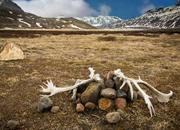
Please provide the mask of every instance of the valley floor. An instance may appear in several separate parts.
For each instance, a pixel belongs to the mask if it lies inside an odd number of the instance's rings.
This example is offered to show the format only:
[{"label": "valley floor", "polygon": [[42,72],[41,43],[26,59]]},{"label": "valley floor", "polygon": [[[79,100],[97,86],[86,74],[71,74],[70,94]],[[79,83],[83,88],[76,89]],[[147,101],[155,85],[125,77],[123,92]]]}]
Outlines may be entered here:
[{"label": "valley floor", "polygon": [[[122,129],[128,130],[133,129],[158,130],[167,129],[167,130],[180,128],[179,120],[180,122],[180,35],[178,34],[169,35],[163,34],[155,37],[133,36],[125,36],[118,34],[110,35],[92,34],[90,35],[59,35],[55,36],[51,35],[33,38],[0,38],[0,45],[7,42],[12,42],[20,45],[25,53],[26,57],[24,60],[16,61],[0,62],[0,73],[1,77],[0,84],[0,129],[5,130],[7,121],[11,119],[19,120],[21,124],[20,129],[25,130],[55,130],[64,129],[79,130],[83,129],[86,130],[91,129],[96,130],[103,129],[107,130]],[[125,111],[130,116],[127,118],[114,125],[108,124],[105,120],[105,112],[98,110],[81,114],[75,113],[75,107],[70,100],[70,93],[64,93],[52,97],[54,104],[60,106],[60,112],[56,114],[48,113],[38,113],[35,107],[35,105],[39,99],[39,86],[48,79],[51,79],[58,86],[72,85],[76,79],[86,79],[88,75],[87,67],[92,66],[98,72],[103,75],[109,71],[119,68],[129,77],[136,78],[139,76],[163,92],[168,93],[171,89],[174,93],[174,94],[169,103],[159,103],[154,101],[154,106],[157,116],[150,118],[149,112],[142,98],[131,104],[129,104]]]}]

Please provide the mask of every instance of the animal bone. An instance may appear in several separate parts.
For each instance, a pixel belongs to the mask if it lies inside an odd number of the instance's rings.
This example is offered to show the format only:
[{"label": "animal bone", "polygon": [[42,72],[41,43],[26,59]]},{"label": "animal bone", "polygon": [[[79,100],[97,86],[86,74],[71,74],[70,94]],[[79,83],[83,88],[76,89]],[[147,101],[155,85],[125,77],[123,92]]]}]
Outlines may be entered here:
[{"label": "animal bone", "polygon": [[138,80],[126,77],[123,72],[122,73],[120,69],[118,69],[114,71],[114,74],[117,78],[118,76],[120,80],[123,81],[122,85],[120,86],[120,90],[121,89],[127,84],[130,89],[131,99],[133,99],[133,84],[136,88],[141,94],[145,101],[150,112],[151,117],[152,117],[154,113],[155,116],[155,111],[150,99],[151,98],[153,98],[147,94],[146,93],[139,85],[139,84],[143,84],[144,85],[153,92],[153,95],[154,93],[159,102],[168,102],[170,97],[174,94],[173,93],[171,90],[170,93],[166,94],[159,91],[152,86],[146,82],[142,80],[141,80],[140,76]]},{"label": "animal bone", "polygon": [[[94,69],[90,67],[89,69],[88,67],[89,73],[90,71],[89,78],[90,79],[84,80],[77,80],[77,81],[73,86],[67,87],[56,87],[51,80],[49,81],[46,82],[48,83],[44,83],[44,86],[40,86],[42,85],[39,86],[43,89],[41,89],[41,93],[44,93],[42,96],[45,96],[49,97],[54,95],[58,93],[60,93],[71,90],[74,90],[73,98],[75,94],[76,96],[76,90],[73,89],[75,89],[82,85],[95,81],[100,81],[101,79],[99,74],[95,74],[95,70]],[[48,94],[47,93],[49,94],[47,95],[45,95],[45,93]]]},{"label": "animal bone", "polygon": [[[76,87],[74,90],[73,88],[73,93],[72,98],[71,96],[72,101],[76,101],[77,89]],[[77,84],[81,82],[81,81],[83,81],[78,79],[75,84]]]}]

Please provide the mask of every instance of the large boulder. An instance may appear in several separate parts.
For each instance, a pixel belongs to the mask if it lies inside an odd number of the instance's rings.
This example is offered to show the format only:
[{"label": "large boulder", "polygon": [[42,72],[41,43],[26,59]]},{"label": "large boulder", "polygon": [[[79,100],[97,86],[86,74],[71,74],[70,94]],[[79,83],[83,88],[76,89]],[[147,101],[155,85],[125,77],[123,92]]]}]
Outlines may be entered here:
[{"label": "large boulder", "polygon": [[101,84],[99,83],[93,82],[91,83],[90,83],[88,87],[86,89],[81,95],[81,100],[84,105],[85,103],[90,102],[97,103],[99,95],[101,88]]},{"label": "large boulder", "polygon": [[13,43],[6,43],[2,48],[1,52],[0,53],[0,60],[8,61],[9,60],[15,60],[24,59],[25,57],[23,52],[20,47]]}]

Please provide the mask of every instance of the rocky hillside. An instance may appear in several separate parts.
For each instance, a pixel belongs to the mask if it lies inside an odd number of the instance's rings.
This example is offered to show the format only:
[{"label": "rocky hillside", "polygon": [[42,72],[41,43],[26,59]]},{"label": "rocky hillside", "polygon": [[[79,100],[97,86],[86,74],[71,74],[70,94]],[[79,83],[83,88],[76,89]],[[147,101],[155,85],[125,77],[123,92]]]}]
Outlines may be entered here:
[{"label": "rocky hillside", "polygon": [[143,15],[134,19],[123,21],[119,21],[112,24],[109,24],[105,27],[108,28],[142,28],[166,28],[180,28],[180,6],[171,6],[173,7],[159,8],[153,9],[148,11]]},{"label": "rocky hillside", "polygon": [[110,24],[114,24],[113,23],[118,21],[122,21],[123,20],[118,17],[114,16],[98,16],[96,17],[89,17],[77,18],[75,19],[81,20],[95,27],[99,28],[103,28]]},{"label": "rocky hillside", "polygon": [[0,0],[0,28],[5,29],[17,28],[24,29],[22,28],[41,29],[93,29],[94,27],[82,21],[77,20],[73,18],[44,18],[25,12],[16,4],[10,0]]}]

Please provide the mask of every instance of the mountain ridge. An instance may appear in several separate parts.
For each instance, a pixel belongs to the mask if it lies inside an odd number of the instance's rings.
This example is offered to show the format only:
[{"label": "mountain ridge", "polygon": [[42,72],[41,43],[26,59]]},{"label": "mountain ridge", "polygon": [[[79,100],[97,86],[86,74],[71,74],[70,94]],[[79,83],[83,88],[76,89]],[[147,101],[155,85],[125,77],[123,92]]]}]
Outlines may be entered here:
[{"label": "mountain ridge", "polygon": [[110,24],[114,23],[115,22],[123,20],[122,19],[116,16],[97,16],[96,17],[94,16],[95,17],[91,16],[88,17],[87,15],[86,17],[78,18],[80,17],[75,17],[76,19],[81,20],[89,24],[98,28],[102,28],[107,25]]},{"label": "mountain ridge", "polygon": [[128,20],[120,21],[114,22],[116,23],[106,25],[105,28],[139,28],[145,28],[150,29],[154,28],[161,29],[176,28],[180,28],[180,6],[168,6],[170,7],[161,8],[157,8],[149,10],[142,15],[138,17]]},{"label": "mountain ridge", "polygon": [[27,28],[32,29],[74,29],[78,30],[85,29],[92,29],[96,28],[84,22],[71,17],[69,18],[46,18],[40,17],[30,13],[26,12],[23,11],[17,4],[10,0],[0,0],[0,28],[3,29],[29,29]]}]

